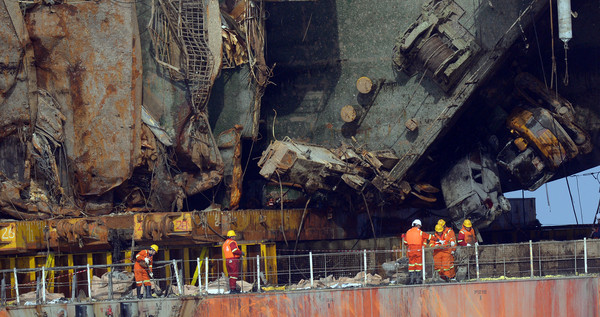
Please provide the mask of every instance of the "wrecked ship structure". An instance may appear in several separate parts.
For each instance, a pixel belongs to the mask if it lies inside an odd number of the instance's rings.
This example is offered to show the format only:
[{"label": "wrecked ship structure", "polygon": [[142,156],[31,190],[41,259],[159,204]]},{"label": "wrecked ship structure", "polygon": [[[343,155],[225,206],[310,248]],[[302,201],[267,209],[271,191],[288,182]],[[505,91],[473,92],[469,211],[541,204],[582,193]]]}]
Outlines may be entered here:
[{"label": "wrecked ship structure", "polygon": [[[177,275],[178,294],[186,294],[187,286],[219,284],[222,262],[219,246],[228,230],[236,230],[241,249],[257,262],[246,267],[255,271],[259,292],[262,272],[269,285],[277,285],[277,266],[287,265],[291,284],[293,261],[276,257],[276,249],[295,255],[299,245],[311,250],[324,241],[328,251],[352,239],[375,238],[360,245],[364,253],[351,254],[358,285],[365,286],[380,278],[372,267],[380,255],[375,250],[385,243],[386,257],[398,257],[397,237],[418,216],[427,226],[441,217],[457,229],[466,217],[478,228],[485,228],[512,208],[502,193],[518,189],[535,190],[548,181],[599,165],[599,42],[594,25],[600,9],[595,2],[523,0],[492,1],[442,0],[410,1],[384,0],[144,0],[140,1],[0,0],[0,271],[19,268],[10,279],[8,296],[19,302],[19,288],[39,303],[40,282],[75,299],[86,287],[89,299],[112,298],[112,293],[93,294],[91,284],[112,284],[112,269],[125,268],[116,278],[119,296],[128,294],[130,257],[143,245],[160,244],[161,287],[174,288],[173,275]],[[448,285],[441,293],[474,292],[481,301],[464,310],[478,312],[489,305],[513,308],[483,296],[483,289],[507,295],[514,286],[526,291],[569,287],[580,290],[599,289],[597,276],[562,280]],[[534,276],[532,243],[515,247],[524,261],[506,266],[505,245],[467,251],[489,261],[481,265],[490,276]],[[182,315],[230,309],[219,296],[199,303],[171,298],[163,302]],[[103,314],[133,310],[168,314],[158,305],[124,302],[88,304],[87,310],[101,309]],[[588,242],[575,241],[567,251],[568,271],[588,273]],[[538,244],[539,276],[567,269],[553,259],[554,245]],[[372,308],[354,303],[357,312],[396,312],[370,290]],[[413,295],[413,288],[392,288],[376,288],[383,297],[405,301]],[[266,311],[299,312],[264,299],[245,294],[244,303],[265,303]],[[274,296],[300,304],[320,295],[309,292]],[[590,312],[598,312],[598,306],[580,305],[578,301],[556,296],[549,299]],[[367,290],[331,293],[326,296],[363,298]],[[327,254],[320,254],[327,283],[341,283],[327,275]],[[539,295],[530,311],[551,307]],[[441,311],[442,307],[413,307],[410,311]],[[62,307],[47,305],[45,312],[60,314]],[[598,303],[597,291],[589,294],[579,296]],[[295,272],[298,284],[307,285],[308,279]],[[307,263],[307,256],[298,256],[293,265]],[[503,256],[504,273],[498,273],[500,252]],[[334,309],[320,300],[316,309]],[[72,304],[64,312],[76,311],[80,305]],[[86,271],[83,283],[75,276]],[[468,259],[466,267],[480,267]],[[419,296],[439,298],[435,292]],[[454,299],[449,305],[464,308]],[[401,262],[388,262],[395,270]]]},{"label": "wrecked ship structure", "polygon": [[[571,68],[557,62],[559,40],[555,41],[556,17],[548,18],[549,5],[538,1],[501,5],[430,0],[420,6],[413,2],[345,5],[330,1],[210,1],[178,2],[160,0],[137,2],[3,2],[2,86],[0,143],[0,210],[4,218],[31,220],[98,216],[128,212],[177,212],[199,210],[237,210],[326,206],[338,213],[363,214],[392,209],[404,221],[414,207],[441,210],[456,224],[469,217],[481,228],[511,208],[502,191],[524,188],[532,191],[547,181],[597,164],[593,135],[597,135],[597,112],[587,87],[596,75],[585,73],[585,58],[575,58],[596,44],[584,36],[570,40]],[[585,15],[574,22],[585,35]],[[560,20],[561,39],[568,41],[564,28],[571,27]],[[557,71],[564,66],[564,80],[558,81]]]},{"label": "wrecked ship structure", "polygon": [[548,181],[598,165],[599,97],[595,88],[600,79],[597,58],[600,47],[593,25],[600,8],[591,1],[580,1],[567,10],[541,0],[477,1],[447,0],[407,1],[265,0],[24,1],[0,0],[0,219],[2,263],[15,263],[14,255],[47,251],[73,253],[84,249],[110,252],[115,262],[133,242],[139,246],[154,241],[171,248],[218,244],[227,230],[235,229],[242,241],[280,243],[399,235],[415,217],[444,217],[456,226],[468,217],[481,229],[512,208],[502,192],[520,189],[535,190]]}]

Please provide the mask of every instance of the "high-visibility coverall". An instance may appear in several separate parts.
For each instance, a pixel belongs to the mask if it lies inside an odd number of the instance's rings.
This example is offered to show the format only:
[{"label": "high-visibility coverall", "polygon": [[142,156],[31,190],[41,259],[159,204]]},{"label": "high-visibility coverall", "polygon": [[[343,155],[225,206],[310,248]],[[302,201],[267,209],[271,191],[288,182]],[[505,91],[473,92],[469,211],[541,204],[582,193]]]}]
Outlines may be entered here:
[{"label": "high-visibility coverall", "polygon": [[458,245],[463,246],[467,246],[467,244],[472,245],[470,246],[474,245],[477,240],[476,238],[474,229],[470,228],[472,229],[469,231],[463,226],[458,235],[457,240]]},{"label": "high-visibility coverall", "polygon": [[236,290],[236,283],[239,276],[240,266],[240,261],[239,259],[243,252],[238,248],[236,241],[230,238],[224,242],[222,247],[224,256],[226,260],[226,267],[228,272],[229,278],[229,284],[230,290]]},{"label": "high-visibility coverall", "polygon": [[418,272],[422,271],[422,249],[432,237],[431,235],[422,231],[417,227],[415,226],[408,230],[404,237],[403,243],[407,245],[408,249],[407,254],[409,259],[408,272]]},{"label": "high-visibility coverall", "polygon": [[[149,273],[152,272],[153,256],[150,255],[149,250],[142,250],[136,255],[134,267],[134,274],[136,282],[136,286],[139,287],[143,285],[147,286],[151,286],[150,280]],[[145,259],[148,258],[149,262],[147,265]]]},{"label": "high-visibility coverall", "polygon": [[455,244],[456,246],[455,234],[451,228],[446,227],[443,232],[436,232],[430,244],[431,246],[435,247],[433,252],[434,266],[435,271],[442,277],[446,277],[450,279],[454,278],[456,274],[455,272],[453,251],[456,249]]}]

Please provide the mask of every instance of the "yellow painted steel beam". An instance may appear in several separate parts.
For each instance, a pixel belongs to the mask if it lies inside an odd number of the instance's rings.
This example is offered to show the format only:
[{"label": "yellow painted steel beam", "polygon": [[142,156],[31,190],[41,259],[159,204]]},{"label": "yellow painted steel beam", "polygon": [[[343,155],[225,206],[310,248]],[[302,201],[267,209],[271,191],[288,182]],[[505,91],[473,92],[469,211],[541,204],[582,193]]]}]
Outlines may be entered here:
[{"label": "yellow painted steel beam", "polygon": [[[36,268],[36,265],[35,256],[29,256],[28,258],[27,256],[28,262],[28,267],[31,268]],[[31,272],[30,275],[30,281],[32,282],[36,281],[36,274],[35,272]]]},{"label": "yellow painted steel beam", "polygon": [[[74,264],[73,254],[68,254],[67,257],[67,266],[71,267],[75,265]],[[70,269],[68,270],[69,278],[69,285],[71,285],[73,276],[75,273],[74,269]]]},{"label": "yellow painted steel beam", "polygon": [[[222,264],[223,268],[223,272],[224,272],[226,276],[229,276],[228,273],[226,266],[226,261],[222,246],[222,243],[220,247],[221,253],[221,258],[223,259]],[[217,267],[218,269],[218,266]]]},{"label": "yellow painted steel beam", "polygon": [[137,214],[135,215],[134,216],[134,239],[137,240],[141,240],[143,237],[143,224],[144,216],[141,214]]},{"label": "yellow painted steel beam", "polygon": [[[106,263],[107,265],[111,265],[113,263],[112,256],[112,252],[107,252],[106,255]],[[111,272],[111,268],[109,266],[107,269],[108,272]]]},{"label": "yellow painted steel beam", "polygon": [[261,256],[263,260],[263,270],[268,281],[273,284],[277,284],[277,271],[276,252],[276,248],[275,244],[269,243],[270,244],[262,243],[260,245],[260,250]]},{"label": "yellow painted steel beam", "polygon": [[[16,285],[15,283],[14,274],[10,274],[10,282],[12,286],[11,295],[11,297],[15,297],[16,295],[14,287]],[[12,258],[12,256],[9,260],[9,263],[11,268],[15,268],[16,266],[16,258]]]},{"label": "yellow painted steel beam", "polygon": [[[206,226],[194,226],[195,222],[209,223],[215,231],[223,235],[229,228],[231,219],[236,219],[235,226],[230,227],[238,232],[241,240],[250,241],[278,241],[283,238],[279,229],[281,222],[281,215],[279,210],[258,210],[250,210],[236,211],[227,213],[217,212],[208,212],[201,215],[188,212],[168,213],[136,214],[124,216],[119,216],[119,220],[109,217],[76,218],[60,221],[66,221],[72,224],[78,224],[82,222],[92,222],[101,220],[108,229],[122,229],[123,225],[127,224],[129,228],[133,227],[134,240],[148,242],[154,241],[154,236],[160,236],[162,244],[191,248],[200,241],[204,243],[217,243],[221,241],[221,237]],[[32,220],[34,221],[0,222],[0,254],[11,256],[20,253],[32,253],[38,251],[45,251],[47,247],[45,237],[44,228],[57,220]],[[308,213],[300,238],[304,240],[315,240],[339,238],[343,239],[344,235],[338,236],[337,225],[328,219],[325,214],[315,211]],[[303,210],[284,210],[286,219],[284,231],[289,239],[296,238],[297,229],[302,218]],[[109,244],[89,241],[85,243],[87,250],[109,251]],[[168,226],[154,226],[148,224],[162,224],[161,219],[167,219]],[[51,233],[57,229],[50,226]],[[51,248],[55,247],[50,239]],[[264,230],[270,228],[279,230]]]},{"label": "yellow painted steel beam", "polygon": [[199,258],[200,260],[197,264],[195,272],[191,282],[191,285],[196,285],[198,277],[200,276],[200,279],[202,275],[201,275],[203,264],[203,262],[208,252],[208,248],[207,247],[203,247]]},{"label": "yellow painted steel beam", "polygon": [[[171,277],[171,267],[170,265],[166,265],[165,268],[165,278],[167,278],[167,279]],[[165,248],[164,253],[164,259],[165,261],[169,261],[170,259],[170,250]]]},{"label": "yellow painted steel beam", "polygon": [[184,263],[183,261],[184,271],[184,275],[183,280],[185,281],[190,278],[190,271],[189,252],[189,248],[183,248],[183,257]]},{"label": "yellow painted steel beam", "polygon": [[[260,255],[263,261],[262,268],[261,268],[264,272],[265,273],[265,277],[268,277],[269,275],[269,269],[267,265],[267,260],[266,255],[267,257],[266,245],[261,243],[260,246]],[[256,277],[259,278],[261,277]]]},{"label": "yellow painted steel beam", "polygon": [[[248,269],[248,265],[246,257],[243,257],[242,264],[242,280],[245,280],[245,275]],[[247,246],[245,245],[241,245],[240,247],[241,249],[244,254],[247,254]]]},{"label": "yellow painted steel beam", "polygon": [[[86,256],[86,263],[90,265],[90,266],[93,265],[93,257],[92,253],[87,253]],[[89,275],[90,281],[93,277],[93,269],[90,269],[89,272],[90,277]]]},{"label": "yellow painted steel beam", "polygon": [[[55,279],[55,272],[54,270],[50,270],[47,275],[48,281],[47,285],[49,285],[49,290],[52,294],[54,292],[55,282],[54,277]],[[47,257],[45,265],[46,268],[53,268],[55,265],[55,257],[54,253],[50,253]]]},{"label": "yellow painted steel beam", "polygon": [[14,222],[0,223],[0,253],[12,253],[23,252],[33,250],[38,250],[43,249],[45,245],[44,236],[45,221],[21,221],[19,222]]},{"label": "yellow painted steel beam", "polygon": [[[130,250],[126,251],[125,250],[124,263],[128,264],[132,263],[131,258],[132,258],[132,254]],[[131,272],[132,270],[132,266],[128,266],[124,268],[126,271]]]},{"label": "yellow painted steel beam", "polygon": [[[162,213],[138,214],[134,216],[134,240],[138,241],[143,240],[155,240],[161,237],[165,239],[173,237],[182,238],[191,238],[192,231],[194,227],[192,221],[192,213],[188,212],[180,212],[176,213]],[[168,224],[166,226],[160,225],[164,223]]]},{"label": "yellow painted steel beam", "polygon": [[267,280],[272,284],[277,285],[278,283],[277,274],[277,270],[276,245],[272,243],[265,245],[266,256],[265,261],[265,265],[266,271],[270,272],[270,274],[267,274]]}]

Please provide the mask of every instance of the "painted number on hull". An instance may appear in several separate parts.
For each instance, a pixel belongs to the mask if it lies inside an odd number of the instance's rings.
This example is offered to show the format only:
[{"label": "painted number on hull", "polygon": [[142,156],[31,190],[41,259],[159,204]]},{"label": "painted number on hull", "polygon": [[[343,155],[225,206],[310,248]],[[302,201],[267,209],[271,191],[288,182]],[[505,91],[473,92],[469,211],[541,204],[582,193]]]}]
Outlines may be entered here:
[{"label": "painted number on hull", "polygon": [[480,299],[481,301],[482,299],[482,295],[486,295],[487,294],[487,290],[474,290],[474,294],[477,295],[479,295]]},{"label": "painted number on hull", "polygon": [[15,233],[12,226],[5,227],[2,231],[1,239],[4,241],[12,241],[15,237]]},{"label": "painted number on hull", "polygon": [[185,218],[182,220],[176,220],[174,223],[175,231],[190,231],[190,226],[189,219],[185,219]]}]

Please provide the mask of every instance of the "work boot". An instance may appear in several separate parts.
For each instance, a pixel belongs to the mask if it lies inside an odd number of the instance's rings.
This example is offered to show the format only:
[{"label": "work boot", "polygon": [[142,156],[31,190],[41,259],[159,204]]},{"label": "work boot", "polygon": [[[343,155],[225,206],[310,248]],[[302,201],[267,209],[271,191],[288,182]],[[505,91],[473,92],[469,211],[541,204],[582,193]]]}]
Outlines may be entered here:
[{"label": "work boot", "polygon": [[138,299],[142,299],[141,286],[136,286],[137,296]]},{"label": "work boot", "polygon": [[415,281],[414,274],[414,272],[409,272],[409,280],[408,285],[413,285]]},{"label": "work boot", "polygon": [[421,273],[419,270],[418,272],[414,272],[415,278],[415,283],[413,284],[422,284]]},{"label": "work boot", "polygon": [[145,288],[145,298],[152,298],[151,293],[152,295],[152,289],[150,285],[146,285]]}]

